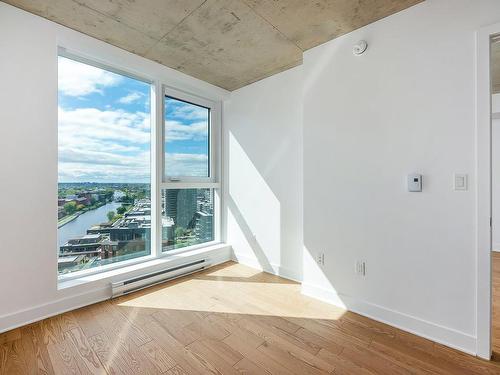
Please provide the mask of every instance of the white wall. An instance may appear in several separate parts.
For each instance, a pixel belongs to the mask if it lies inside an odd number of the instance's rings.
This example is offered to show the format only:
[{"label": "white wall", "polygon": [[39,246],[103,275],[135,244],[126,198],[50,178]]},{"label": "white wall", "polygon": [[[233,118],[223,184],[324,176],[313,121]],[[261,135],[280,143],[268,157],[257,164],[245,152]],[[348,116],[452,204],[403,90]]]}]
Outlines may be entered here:
[{"label": "white wall", "polygon": [[220,100],[227,95],[226,91],[63,27],[0,2],[0,162],[1,178],[0,191],[2,213],[0,217],[0,332],[10,327],[66,309],[109,297],[109,280],[93,281],[83,285],[57,290],[57,218],[55,213],[57,205],[57,48],[58,44],[102,61],[188,91],[196,92],[209,98]]},{"label": "white wall", "polygon": [[[500,2],[493,0],[430,0],[306,52],[304,62],[304,279],[306,292],[345,303],[350,308],[470,352],[475,352],[476,321],[475,300],[476,273],[475,234],[475,146],[474,142],[475,106],[475,32],[479,27],[500,21]],[[407,193],[405,184],[406,174],[423,173],[424,189],[422,193]],[[466,192],[453,192],[453,172],[468,173],[471,188]],[[351,48],[359,39],[366,39],[370,47],[364,56],[352,56]],[[363,278],[354,275],[354,264],[357,259],[367,261],[367,277]],[[326,252],[325,267],[319,268],[314,261],[314,255],[321,251]]]},{"label": "white wall", "polygon": [[493,220],[492,231],[492,249],[495,251],[500,252],[500,94],[496,94],[492,96],[492,112],[493,116],[492,123],[492,216]]},{"label": "white wall", "polygon": [[238,90],[231,93],[230,99],[224,103],[224,149],[226,173],[226,192],[225,196],[227,219],[227,242],[231,244],[237,260],[243,263],[285,276],[300,281],[302,272],[302,92],[302,67],[297,67]]}]

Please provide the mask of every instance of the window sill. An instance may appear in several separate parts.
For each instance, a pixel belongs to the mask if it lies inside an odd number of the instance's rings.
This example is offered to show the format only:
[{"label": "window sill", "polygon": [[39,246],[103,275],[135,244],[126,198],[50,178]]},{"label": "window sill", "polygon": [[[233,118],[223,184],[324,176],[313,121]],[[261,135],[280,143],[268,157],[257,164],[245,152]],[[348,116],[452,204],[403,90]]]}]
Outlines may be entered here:
[{"label": "window sill", "polygon": [[132,277],[135,277],[145,273],[153,272],[190,261],[197,260],[203,258],[209,258],[212,265],[215,265],[231,259],[230,252],[230,246],[222,243],[212,245],[167,255],[157,258],[153,258],[147,257],[144,261],[127,266],[122,267],[82,276],[68,279],[59,279],[58,286],[58,290],[70,288],[90,283],[102,282],[115,282]]}]

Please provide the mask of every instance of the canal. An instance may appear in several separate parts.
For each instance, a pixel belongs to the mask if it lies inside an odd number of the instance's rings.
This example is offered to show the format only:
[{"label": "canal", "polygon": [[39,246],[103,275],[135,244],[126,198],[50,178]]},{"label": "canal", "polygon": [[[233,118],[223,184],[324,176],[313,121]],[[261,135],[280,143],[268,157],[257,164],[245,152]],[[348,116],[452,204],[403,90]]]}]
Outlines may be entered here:
[{"label": "canal", "polygon": [[121,206],[121,203],[115,202],[111,202],[94,210],[83,213],[74,220],[66,224],[58,229],[58,246],[64,245],[69,239],[84,235],[86,234],[86,230],[94,225],[106,222],[108,221],[107,214],[110,211],[116,211],[117,208]]}]

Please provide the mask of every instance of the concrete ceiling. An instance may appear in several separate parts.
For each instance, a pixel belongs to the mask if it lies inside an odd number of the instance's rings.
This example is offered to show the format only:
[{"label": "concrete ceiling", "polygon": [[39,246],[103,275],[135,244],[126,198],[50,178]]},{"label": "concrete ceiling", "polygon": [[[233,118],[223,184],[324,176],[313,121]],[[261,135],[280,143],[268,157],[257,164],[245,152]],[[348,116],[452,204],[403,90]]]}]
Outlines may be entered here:
[{"label": "concrete ceiling", "polygon": [[424,0],[107,0],[5,0],[5,2],[160,63],[228,90],[236,89],[301,63],[303,51],[416,4]]}]

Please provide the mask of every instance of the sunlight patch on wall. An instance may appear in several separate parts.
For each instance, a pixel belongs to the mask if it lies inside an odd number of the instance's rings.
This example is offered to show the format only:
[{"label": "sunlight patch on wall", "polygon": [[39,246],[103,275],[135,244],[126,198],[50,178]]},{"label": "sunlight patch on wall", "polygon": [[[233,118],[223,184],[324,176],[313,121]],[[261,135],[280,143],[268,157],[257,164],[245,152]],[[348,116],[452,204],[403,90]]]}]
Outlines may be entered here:
[{"label": "sunlight patch on wall", "polygon": [[266,258],[268,264],[279,264],[281,247],[281,232],[280,203],[273,192],[232,133],[229,133],[228,161],[229,165],[229,199],[228,206],[231,212],[228,216],[229,241],[233,246],[235,253],[245,253],[250,257],[249,248],[254,252],[254,256],[262,262]]}]

